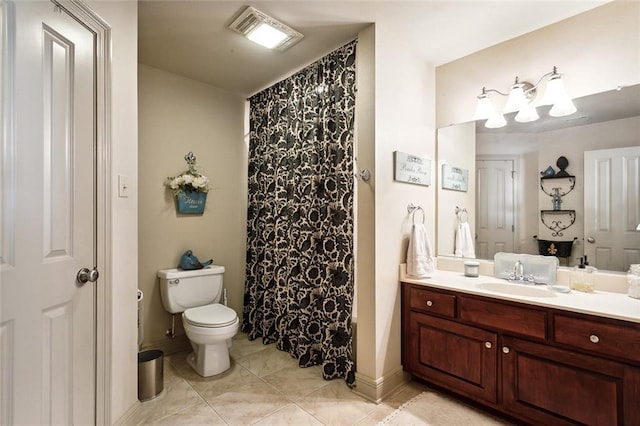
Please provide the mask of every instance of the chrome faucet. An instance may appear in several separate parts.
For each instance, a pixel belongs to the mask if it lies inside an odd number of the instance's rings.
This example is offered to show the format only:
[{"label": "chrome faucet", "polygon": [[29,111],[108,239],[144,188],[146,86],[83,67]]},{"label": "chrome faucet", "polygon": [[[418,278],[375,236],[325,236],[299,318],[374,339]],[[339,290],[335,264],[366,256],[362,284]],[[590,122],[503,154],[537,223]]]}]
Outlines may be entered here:
[{"label": "chrome faucet", "polygon": [[513,270],[513,271],[509,278],[512,280],[524,281],[524,265],[519,259],[515,264]]}]

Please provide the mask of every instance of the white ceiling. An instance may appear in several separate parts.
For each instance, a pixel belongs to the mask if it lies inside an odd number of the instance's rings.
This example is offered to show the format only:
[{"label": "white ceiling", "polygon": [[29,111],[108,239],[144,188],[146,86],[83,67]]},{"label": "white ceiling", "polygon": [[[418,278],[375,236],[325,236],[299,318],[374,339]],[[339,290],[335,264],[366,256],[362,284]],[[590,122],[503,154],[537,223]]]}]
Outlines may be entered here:
[{"label": "white ceiling", "polygon": [[[397,31],[393,36],[400,48],[410,49],[424,58],[425,62],[437,66],[601,5],[606,1],[573,0],[565,1],[533,1],[505,0],[492,2],[475,0],[407,1],[398,0],[380,1],[273,1],[257,0],[250,3],[232,0],[175,0],[171,1],[139,0],[139,62],[246,96],[254,94],[309,64],[330,51],[355,38],[361,29],[373,23],[380,29]],[[249,4],[304,34],[304,39],[285,52],[270,51],[251,42],[227,27]]]}]

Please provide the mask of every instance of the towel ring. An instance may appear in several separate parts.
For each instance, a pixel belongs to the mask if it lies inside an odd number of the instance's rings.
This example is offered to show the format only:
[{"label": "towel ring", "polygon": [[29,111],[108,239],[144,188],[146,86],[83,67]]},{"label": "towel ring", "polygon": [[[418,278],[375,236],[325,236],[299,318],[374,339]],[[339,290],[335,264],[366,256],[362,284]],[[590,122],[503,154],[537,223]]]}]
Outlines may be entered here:
[{"label": "towel ring", "polygon": [[468,212],[466,208],[462,208],[462,209],[456,206],[455,214],[459,222],[459,223],[463,223],[468,222]]},{"label": "towel ring", "polygon": [[425,213],[422,207],[418,206],[413,210],[412,215],[412,221],[414,226],[415,224],[415,216],[416,212],[420,211],[422,214],[422,224],[426,223],[425,222]]}]

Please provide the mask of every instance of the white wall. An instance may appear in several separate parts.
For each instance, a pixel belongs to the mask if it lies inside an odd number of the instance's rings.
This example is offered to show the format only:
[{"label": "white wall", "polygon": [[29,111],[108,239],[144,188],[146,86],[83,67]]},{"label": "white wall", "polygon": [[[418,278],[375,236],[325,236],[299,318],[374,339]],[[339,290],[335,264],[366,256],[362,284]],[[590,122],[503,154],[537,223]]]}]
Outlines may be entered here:
[{"label": "white wall", "polygon": [[[182,254],[189,248],[202,262],[213,257],[214,263],[225,267],[224,282],[227,293],[229,306],[242,316],[245,265],[247,182],[247,147],[243,140],[245,99],[240,96],[223,91],[208,85],[141,64],[139,70],[139,213],[139,259],[138,286],[144,293],[144,346],[162,347],[168,353],[181,348],[164,334],[171,325],[171,315],[164,310],[159,289],[158,270],[177,267]],[[183,157],[190,151],[197,156],[197,168],[211,180],[204,215],[177,215],[173,194],[164,187],[165,178],[184,172],[188,167]],[[185,336],[177,315],[178,335]],[[186,337],[175,341],[186,342]]]},{"label": "white wall", "polygon": [[[87,1],[87,5],[111,26],[111,121],[111,208],[111,265],[109,273],[111,280],[109,307],[111,311],[111,343],[110,347],[111,369],[110,385],[111,391],[109,412],[113,421],[121,417],[137,400],[137,361],[136,332],[137,310],[136,297],[138,258],[137,235],[137,160],[137,5],[136,1]],[[130,191],[129,198],[117,198],[117,177],[120,173],[129,177]]]}]

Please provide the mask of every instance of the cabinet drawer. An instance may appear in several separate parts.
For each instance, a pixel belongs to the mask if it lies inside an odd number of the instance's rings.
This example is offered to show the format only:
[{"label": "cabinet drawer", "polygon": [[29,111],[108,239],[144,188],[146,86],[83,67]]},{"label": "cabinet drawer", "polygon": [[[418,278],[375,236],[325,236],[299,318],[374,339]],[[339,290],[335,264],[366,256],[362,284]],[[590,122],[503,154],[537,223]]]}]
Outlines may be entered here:
[{"label": "cabinet drawer", "polygon": [[633,361],[640,362],[640,327],[604,323],[596,321],[559,315],[555,315],[554,328],[554,342],[569,345],[594,352],[608,355]]},{"label": "cabinet drawer", "polygon": [[545,311],[505,304],[504,302],[494,302],[486,300],[475,299],[464,297],[460,297],[458,302],[459,304],[459,319],[494,329],[542,339],[546,339],[546,319],[547,315]]},{"label": "cabinet drawer", "polygon": [[413,310],[417,310],[428,313],[432,313],[452,317],[455,315],[455,296],[448,294],[421,288],[412,287],[410,293],[410,308]]}]

